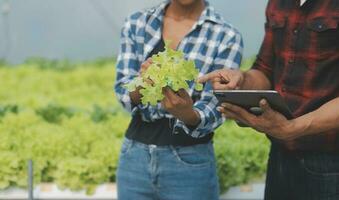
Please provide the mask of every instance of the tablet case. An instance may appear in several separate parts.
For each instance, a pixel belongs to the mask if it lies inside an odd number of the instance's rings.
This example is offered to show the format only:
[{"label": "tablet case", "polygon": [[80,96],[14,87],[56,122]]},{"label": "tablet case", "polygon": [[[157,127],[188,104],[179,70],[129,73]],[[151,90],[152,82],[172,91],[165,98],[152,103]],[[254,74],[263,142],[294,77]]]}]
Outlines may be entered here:
[{"label": "tablet case", "polygon": [[219,101],[219,105],[224,102],[226,102],[237,105],[247,110],[253,114],[258,115],[262,114],[262,111],[259,105],[260,100],[265,99],[267,100],[271,107],[271,108],[284,115],[288,119],[292,119],[293,117],[292,113],[283,99],[277,91],[271,90],[215,90],[214,93]]}]

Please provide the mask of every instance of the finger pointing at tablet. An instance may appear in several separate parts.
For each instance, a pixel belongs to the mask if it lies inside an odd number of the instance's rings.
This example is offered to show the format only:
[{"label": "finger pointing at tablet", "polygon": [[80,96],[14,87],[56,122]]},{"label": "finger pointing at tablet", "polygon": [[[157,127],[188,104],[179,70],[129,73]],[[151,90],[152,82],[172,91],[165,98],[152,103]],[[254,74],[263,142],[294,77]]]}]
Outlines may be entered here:
[{"label": "finger pointing at tablet", "polygon": [[244,76],[242,72],[238,70],[224,69],[220,69],[222,70],[217,70],[203,76],[198,79],[199,82],[202,83],[209,81],[212,83],[212,86],[214,90],[227,90],[240,89],[243,81],[244,80]]}]

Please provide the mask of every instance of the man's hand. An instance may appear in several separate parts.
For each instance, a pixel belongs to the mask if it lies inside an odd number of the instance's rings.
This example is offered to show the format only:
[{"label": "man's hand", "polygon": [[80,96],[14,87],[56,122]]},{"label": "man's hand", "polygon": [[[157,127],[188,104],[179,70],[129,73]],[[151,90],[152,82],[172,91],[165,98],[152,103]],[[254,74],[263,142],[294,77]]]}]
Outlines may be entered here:
[{"label": "man's hand", "polygon": [[[135,91],[129,93],[131,99],[133,103],[133,104],[137,105],[141,103],[141,99],[142,95],[140,93],[140,89],[143,89],[139,86]],[[139,75],[142,75],[148,68],[152,63],[152,59],[150,58],[149,58],[144,62],[142,63],[140,68]]]},{"label": "man's hand", "polygon": [[221,107],[218,107],[218,109],[225,117],[236,120],[245,124],[251,127],[260,132],[262,132],[284,142],[289,142],[294,140],[299,137],[299,136],[292,132],[291,133],[291,128],[294,124],[294,120],[288,120],[281,114],[271,109],[267,101],[263,99],[260,102],[260,106],[263,111],[263,114],[259,116],[256,116],[248,112],[244,109],[238,106],[226,103],[223,103]]},{"label": "man's hand", "polygon": [[241,89],[244,79],[244,73],[239,70],[225,69],[220,69],[222,70],[217,70],[207,74],[203,76],[198,79],[199,83],[203,83],[211,80],[213,89],[218,90],[224,90]]},{"label": "man's hand", "polygon": [[191,126],[197,126],[200,122],[200,117],[198,113],[193,109],[193,101],[187,92],[183,89],[180,89],[176,94],[173,90],[168,87],[164,88],[163,89],[163,93],[165,97],[162,101],[161,103],[164,109],[170,113],[175,117],[184,122],[186,125]]}]

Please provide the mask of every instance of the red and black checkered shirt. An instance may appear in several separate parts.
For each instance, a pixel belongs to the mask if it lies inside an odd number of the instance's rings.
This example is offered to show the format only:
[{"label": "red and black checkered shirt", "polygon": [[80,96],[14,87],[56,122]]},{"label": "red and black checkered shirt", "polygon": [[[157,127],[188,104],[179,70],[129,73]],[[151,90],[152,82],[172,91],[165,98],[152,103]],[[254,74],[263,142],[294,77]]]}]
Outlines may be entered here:
[{"label": "red and black checkered shirt", "polygon": [[[289,106],[295,117],[314,111],[327,102],[339,96],[339,4],[339,0],[308,0],[302,7],[299,0],[269,0],[268,6],[266,12],[267,22],[265,26],[266,34],[261,49],[253,68],[261,71],[267,75],[271,81],[273,88],[281,94]],[[319,150],[330,151],[339,149],[339,130],[304,137],[297,139],[297,149],[304,150]]]}]

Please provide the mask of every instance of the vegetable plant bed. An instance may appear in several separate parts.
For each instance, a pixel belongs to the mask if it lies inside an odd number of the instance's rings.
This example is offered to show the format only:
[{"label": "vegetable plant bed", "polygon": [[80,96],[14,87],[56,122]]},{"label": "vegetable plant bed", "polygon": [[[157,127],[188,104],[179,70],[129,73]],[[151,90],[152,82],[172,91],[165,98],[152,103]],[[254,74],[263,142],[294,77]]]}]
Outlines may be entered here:
[{"label": "vegetable plant bed", "polygon": [[[68,190],[69,189],[63,190],[59,189],[55,184],[48,183],[44,183],[37,186],[34,191],[34,200],[117,200],[116,188],[116,184],[103,184],[98,186],[94,194],[89,196],[87,195],[85,190],[76,192]],[[231,187],[225,194],[221,195],[220,200],[263,200],[264,190],[264,183],[256,183],[253,184]],[[28,194],[26,190],[14,188],[11,188],[6,190],[0,191],[0,200],[27,200]]]},{"label": "vegetable plant bed", "polygon": [[[86,195],[86,190],[78,191],[70,191],[69,189],[63,190],[59,188],[53,183],[43,183],[34,188],[34,200],[90,200],[88,199],[95,200],[117,200],[116,189],[116,184],[105,184],[99,185],[96,189],[95,193],[92,195]],[[0,200],[28,200],[28,194],[27,190],[14,188],[10,188],[2,191],[0,191]]]},{"label": "vegetable plant bed", "polygon": [[221,196],[220,199],[221,200],[263,200],[264,198],[264,191],[265,187],[264,183],[257,183],[253,184],[245,185],[240,186],[232,187],[228,190],[228,192]]}]

